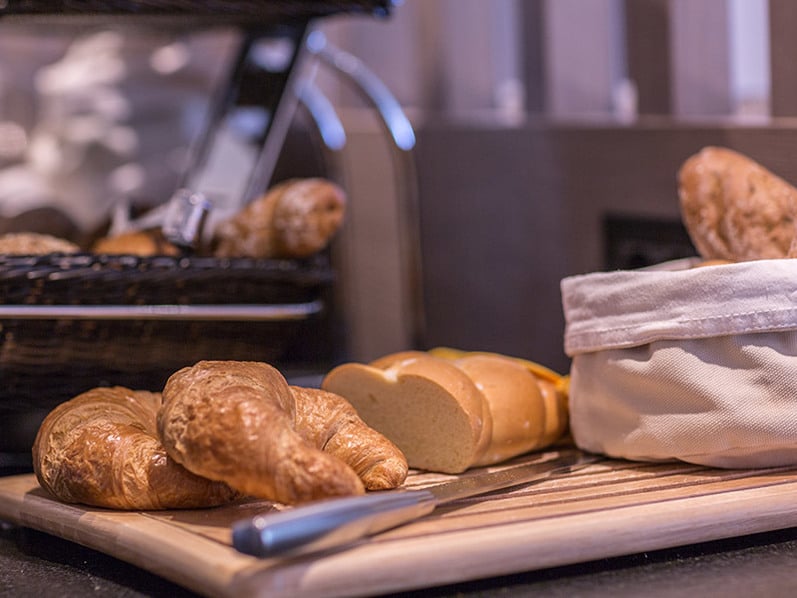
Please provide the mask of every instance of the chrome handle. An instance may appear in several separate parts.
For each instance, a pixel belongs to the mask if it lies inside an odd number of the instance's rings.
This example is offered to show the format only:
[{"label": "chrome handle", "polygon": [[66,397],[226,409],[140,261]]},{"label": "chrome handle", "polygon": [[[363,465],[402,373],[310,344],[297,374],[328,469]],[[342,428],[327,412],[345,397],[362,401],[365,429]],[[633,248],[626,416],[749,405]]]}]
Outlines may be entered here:
[{"label": "chrome handle", "polygon": [[356,497],[330,500],[306,506],[301,506],[274,514],[258,516],[234,524],[232,532],[233,545],[238,551],[258,557],[270,557],[319,551],[343,545],[375,533],[389,529],[431,513],[437,504],[432,492],[422,490],[370,494]]}]

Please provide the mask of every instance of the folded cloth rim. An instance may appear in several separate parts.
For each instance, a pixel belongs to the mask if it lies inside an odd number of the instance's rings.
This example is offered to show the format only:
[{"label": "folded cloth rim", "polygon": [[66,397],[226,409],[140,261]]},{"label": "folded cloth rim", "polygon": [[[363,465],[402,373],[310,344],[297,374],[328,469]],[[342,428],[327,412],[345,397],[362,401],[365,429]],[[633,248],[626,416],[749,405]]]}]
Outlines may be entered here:
[{"label": "folded cloth rim", "polygon": [[689,268],[690,261],[663,265],[657,268],[590,273],[563,278],[560,285],[565,319],[564,350],[569,356],[602,350],[638,346],[661,340],[695,339],[746,333],[797,329],[797,259],[772,259]]}]

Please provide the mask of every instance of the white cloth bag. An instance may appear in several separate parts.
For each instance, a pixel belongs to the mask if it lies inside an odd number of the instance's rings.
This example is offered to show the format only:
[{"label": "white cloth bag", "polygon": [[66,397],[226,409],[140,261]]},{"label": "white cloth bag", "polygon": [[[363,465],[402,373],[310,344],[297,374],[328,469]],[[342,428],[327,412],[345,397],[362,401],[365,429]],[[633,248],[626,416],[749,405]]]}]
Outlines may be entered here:
[{"label": "white cloth bag", "polygon": [[576,444],[583,449],[622,458],[646,461],[677,460],[718,467],[764,467],[797,463],[797,260],[781,259],[683,269],[684,263],[673,263],[657,269],[596,273],[566,278],[560,283],[565,317],[565,352],[572,358],[570,392],[571,429]]}]

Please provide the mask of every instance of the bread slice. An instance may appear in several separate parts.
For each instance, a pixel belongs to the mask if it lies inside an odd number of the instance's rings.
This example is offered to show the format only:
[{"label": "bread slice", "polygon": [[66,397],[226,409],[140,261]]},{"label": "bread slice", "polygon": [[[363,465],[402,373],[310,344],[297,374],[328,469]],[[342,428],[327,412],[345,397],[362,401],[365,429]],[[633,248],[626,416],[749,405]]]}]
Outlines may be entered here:
[{"label": "bread slice", "polygon": [[365,422],[398,445],[407,458],[410,467],[446,473],[459,473],[470,467],[494,464],[524,453],[551,445],[566,432],[568,421],[566,378],[532,362],[495,353],[458,351],[450,349],[437,349],[429,352],[406,351],[381,357],[370,364],[348,363],[333,369],[324,379],[321,387],[348,399]]},{"label": "bread slice", "polygon": [[395,443],[405,455],[410,467],[445,473],[462,473],[482,457],[492,436],[492,418],[484,396],[465,372],[449,361],[431,356],[422,352],[408,352],[383,358],[369,365],[356,363],[343,364],[329,372],[322,383],[322,388],[345,397],[355,408],[362,419],[371,427],[379,431]]},{"label": "bread slice", "polygon": [[541,446],[546,426],[546,406],[537,379],[530,371],[518,363],[508,358],[490,355],[473,355],[452,362],[474,381],[478,389],[483,393],[490,409],[493,422],[491,439],[486,452],[473,464],[478,466],[496,463],[527,452]]},{"label": "bread slice", "polygon": [[[569,414],[568,395],[569,377],[560,374],[538,363],[521,358],[483,351],[464,351],[446,347],[437,347],[429,350],[429,354],[451,360],[461,366],[465,358],[481,356],[496,357],[503,361],[511,361],[527,370],[535,378],[540,394],[541,404],[539,413],[544,413],[544,421],[539,440],[534,448],[542,448],[548,446],[561,439],[567,431],[569,423]],[[503,402],[496,400],[498,393],[487,396],[494,419],[493,436],[500,438],[504,433],[508,439],[513,434],[525,434],[520,427],[515,426],[514,432],[506,431],[502,434],[500,421],[502,412],[508,408],[524,413],[523,401],[518,401],[518,397],[527,396],[536,403],[536,399],[531,398],[536,394],[530,390],[527,394],[520,391],[523,386],[521,377],[515,376],[510,377],[521,384],[520,388],[508,383],[508,378],[499,384],[505,392],[500,393],[504,398]],[[484,381],[480,379],[481,374],[472,367],[469,373],[474,379],[481,389]],[[491,368],[480,368],[488,375]],[[530,423],[528,432],[537,427]],[[510,401],[509,396],[516,396],[515,401]],[[519,439],[515,442],[523,444]]]}]

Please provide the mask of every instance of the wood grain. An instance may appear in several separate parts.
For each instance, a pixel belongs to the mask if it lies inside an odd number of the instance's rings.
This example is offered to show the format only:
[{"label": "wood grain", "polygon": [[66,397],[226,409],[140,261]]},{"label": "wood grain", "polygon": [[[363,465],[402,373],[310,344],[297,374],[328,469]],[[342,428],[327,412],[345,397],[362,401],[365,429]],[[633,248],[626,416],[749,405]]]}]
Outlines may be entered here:
[{"label": "wood grain", "polygon": [[[400,591],[568,564],[789,527],[797,525],[797,510],[793,498],[797,489],[797,467],[750,470],[722,470],[681,463],[647,464],[608,459],[567,475],[486,496],[461,500],[439,508],[430,516],[335,551],[290,559],[259,559],[240,554],[230,546],[230,527],[235,521],[283,506],[261,501],[191,511],[121,512],[58,503],[40,488],[32,474],[0,478],[0,519],[46,532],[110,554],[202,594],[213,596],[353,596]],[[454,477],[412,472],[406,486],[413,488],[427,487]],[[516,464],[535,457],[531,455],[509,463]]]}]

